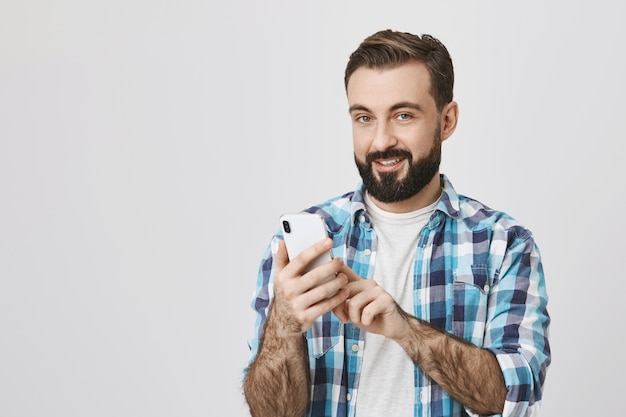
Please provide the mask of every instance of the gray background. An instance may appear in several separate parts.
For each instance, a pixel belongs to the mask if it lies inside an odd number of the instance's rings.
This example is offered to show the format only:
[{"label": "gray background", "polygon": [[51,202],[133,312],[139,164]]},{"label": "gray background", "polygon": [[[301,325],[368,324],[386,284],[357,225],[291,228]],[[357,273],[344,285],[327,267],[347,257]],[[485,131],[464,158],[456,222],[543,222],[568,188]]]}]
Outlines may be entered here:
[{"label": "gray background", "polygon": [[609,415],[621,410],[624,366],[621,319],[625,312],[621,238],[624,234],[623,209],[625,82],[623,5],[610,1],[439,2],[391,1],[156,1],[0,0],[0,417],[82,416],[246,416],[239,388],[240,373],[247,359],[253,316],[249,306],[259,260],[281,213],[297,210],[352,189],[357,183],[342,76],[347,57],[365,36],[384,28],[434,34],[448,46],[455,63],[460,120],[456,133],[444,145],[443,169],[458,190],[513,215],[534,231],[542,252],[550,297],[554,361],[547,378],[542,416]]}]

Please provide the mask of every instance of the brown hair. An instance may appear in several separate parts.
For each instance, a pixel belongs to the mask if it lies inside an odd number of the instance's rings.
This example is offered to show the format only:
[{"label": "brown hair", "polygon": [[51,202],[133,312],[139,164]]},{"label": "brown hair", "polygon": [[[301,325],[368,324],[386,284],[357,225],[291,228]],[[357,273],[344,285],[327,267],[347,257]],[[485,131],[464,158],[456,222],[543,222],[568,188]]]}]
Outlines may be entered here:
[{"label": "brown hair", "polygon": [[349,79],[355,70],[361,67],[378,68],[393,67],[414,60],[421,62],[427,67],[431,78],[431,94],[435,101],[438,110],[441,111],[446,104],[452,101],[453,97],[454,74],[452,60],[445,46],[437,39],[429,35],[425,34],[420,37],[409,33],[389,30],[382,30],[364,39],[357,49],[351,54],[345,70],[344,82],[347,89]]}]

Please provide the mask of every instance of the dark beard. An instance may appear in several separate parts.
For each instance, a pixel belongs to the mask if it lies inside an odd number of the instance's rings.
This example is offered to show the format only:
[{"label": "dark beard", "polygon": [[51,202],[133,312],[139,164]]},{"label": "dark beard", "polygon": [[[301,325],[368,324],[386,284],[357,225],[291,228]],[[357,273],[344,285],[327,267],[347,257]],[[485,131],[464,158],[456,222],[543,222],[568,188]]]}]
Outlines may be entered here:
[{"label": "dark beard", "polygon": [[[403,201],[412,197],[421,191],[432,179],[438,171],[441,160],[441,141],[437,130],[434,144],[428,154],[413,163],[410,152],[398,149],[391,149],[384,151],[374,152],[367,155],[365,163],[360,162],[355,155],[355,161],[366,190],[370,195],[380,202],[389,203]],[[409,171],[405,178],[397,179],[397,173],[379,173],[380,180],[375,176],[372,166],[375,159],[405,157],[409,164]]]}]

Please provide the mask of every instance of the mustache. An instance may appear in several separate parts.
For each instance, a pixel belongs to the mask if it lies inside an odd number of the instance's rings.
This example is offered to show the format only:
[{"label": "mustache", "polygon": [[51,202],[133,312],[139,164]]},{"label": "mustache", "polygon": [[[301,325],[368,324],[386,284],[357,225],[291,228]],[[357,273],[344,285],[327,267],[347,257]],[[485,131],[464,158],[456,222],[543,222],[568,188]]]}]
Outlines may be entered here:
[{"label": "mustache", "polygon": [[370,164],[374,161],[378,159],[401,158],[407,158],[411,163],[412,157],[411,153],[405,150],[399,149],[390,149],[383,151],[378,151],[372,152],[367,154],[366,159],[366,163]]}]

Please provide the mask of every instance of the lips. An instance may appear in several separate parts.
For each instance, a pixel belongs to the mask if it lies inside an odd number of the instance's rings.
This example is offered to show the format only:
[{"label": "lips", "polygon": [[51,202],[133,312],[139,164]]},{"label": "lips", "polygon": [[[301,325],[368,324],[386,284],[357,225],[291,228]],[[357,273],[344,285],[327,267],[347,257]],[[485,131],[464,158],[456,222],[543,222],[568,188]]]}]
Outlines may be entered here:
[{"label": "lips", "polygon": [[403,159],[399,158],[395,158],[397,159],[387,160],[377,161],[377,163],[378,163],[385,166],[389,166],[394,165],[398,163]]},{"label": "lips", "polygon": [[402,166],[402,162],[406,159],[404,158],[392,158],[390,159],[379,159],[374,161],[374,165],[375,164],[378,171],[385,172],[390,172],[394,171],[398,169]]}]

